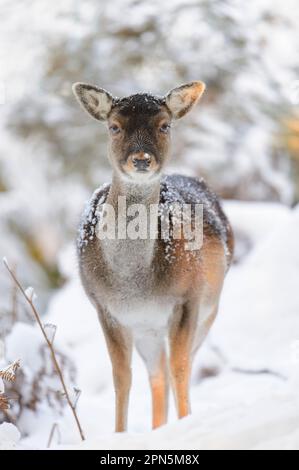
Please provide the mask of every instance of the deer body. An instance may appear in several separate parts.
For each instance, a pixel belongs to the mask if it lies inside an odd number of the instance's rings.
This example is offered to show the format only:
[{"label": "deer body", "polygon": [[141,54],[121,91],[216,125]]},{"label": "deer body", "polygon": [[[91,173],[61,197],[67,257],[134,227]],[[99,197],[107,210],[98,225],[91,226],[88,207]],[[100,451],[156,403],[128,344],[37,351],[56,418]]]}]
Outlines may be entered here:
[{"label": "deer body", "polygon": [[[116,431],[124,431],[126,427],[129,394],[131,383],[131,356],[134,344],[147,366],[152,394],[153,427],[159,426],[167,421],[168,379],[170,375],[179,417],[184,417],[190,412],[189,387],[192,359],[208,332],[216,315],[224,278],[231,261],[233,245],[231,229],[216,197],[207,187],[203,181],[178,175],[163,177],[162,172],[168,152],[168,128],[162,127],[171,120],[183,116],[198,99],[202,91],[202,82],[194,82],[170,92],[165,99],[158,98],[143,94],[116,101],[104,90],[82,84],[75,85],[75,93],[86,110],[95,118],[107,121],[112,133],[109,154],[114,170],[112,184],[96,191],[82,219],[78,247],[80,274],[86,293],[96,308],[105,336],[112,364],[116,398]],[[125,202],[127,208],[139,203],[148,215],[153,207],[168,208],[173,221],[172,204],[203,204],[203,245],[199,250],[187,251],[185,237],[176,240],[173,236],[165,240],[161,236],[161,211],[157,213],[157,238],[151,238],[147,219],[141,219],[141,230],[147,237],[132,239],[121,237],[119,225],[114,238],[101,239],[95,234],[104,219],[103,209],[109,205],[117,217],[120,212],[120,196]],[[126,228],[134,215],[126,211],[125,221]],[[109,222],[109,214],[104,221]]]}]

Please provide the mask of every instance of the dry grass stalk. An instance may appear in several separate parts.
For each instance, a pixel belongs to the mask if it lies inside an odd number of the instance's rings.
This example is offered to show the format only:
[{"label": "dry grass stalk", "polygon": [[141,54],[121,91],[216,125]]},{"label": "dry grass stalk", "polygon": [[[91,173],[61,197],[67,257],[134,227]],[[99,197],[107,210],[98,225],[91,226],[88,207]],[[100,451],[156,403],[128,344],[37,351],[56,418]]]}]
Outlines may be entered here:
[{"label": "dry grass stalk", "polygon": [[4,266],[5,266],[16,285],[29,305],[31,309],[37,323],[48,346],[54,366],[60,381],[68,404],[74,417],[81,439],[85,441],[85,437],[77,414],[76,408],[73,404],[66,386],[62,371],[59,365],[54,348],[46,333],[38,312],[33,302],[33,295],[27,295],[26,292],[18,280],[12,269],[10,268],[6,259],[3,259]]},{"label": "dry grass stalk", "polygon": [[[14,324],[17,322],[18,318],[18,290],[16,285],[13,281],[12,288],[11,296],[11,300],[12,308],[11,306],[12,323]],[[16,275],[16,265],[14,265],[12,269],[15,275]]]}]

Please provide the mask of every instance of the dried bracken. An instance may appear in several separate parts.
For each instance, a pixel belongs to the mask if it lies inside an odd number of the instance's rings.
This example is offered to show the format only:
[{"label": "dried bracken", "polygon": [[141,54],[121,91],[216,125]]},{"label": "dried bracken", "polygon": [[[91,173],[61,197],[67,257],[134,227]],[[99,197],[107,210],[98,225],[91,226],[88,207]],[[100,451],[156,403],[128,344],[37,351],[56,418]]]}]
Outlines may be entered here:
[{"label": "dried bracken", "polygon": [[48,336],[49,325],[44,326],[42,322],[39,314],[34,304],[34,292],[32,288],[25,290],[20,283],[12,269],[10,267],[5,257],[3,260],[4,265],[8,271],[12,279],[30,307],[33,315],[40,329],[45,341],[48,348],[49,352],[54,368],[59,379],[63,390],[64,395],[73,415],[77,427],[82,440],[86,440],[77,414],[76,407],[76,402],[74,403],[68,390],[64,376],[62,370],[62,368],[59,364],[58,357],[55,350],[53,346],[53,342],[56,330],[51,324],[51,337]]},{"label": "dried bracken", "polygon": [[[17,425],[22,432],[22,417],[27,411],[37,413],[40,407],[48,406],[51,410],[55,410],[55,416],[62,415],[65,407],[67,405],[66,400],[59,391],[61,390],[61,384],[58,377],[48,349],[47,345],[42,342],[37,340],[40,334],[33,326],[23,323],[17,323],[12,332],[9,341],[15,342],[19,336],[23,337],[30,336],[35,340],[28,346],[30,353],[36,358],[36,362],[32,366],[28,363],[28,359],[24,358],[24,362],[21,363],[21,367],[17,372],[15,381],[5,383],[5,393],[9,398],[10,406],[8,419],[4,412],[0,409],[0,423],[4,419]],[[59,348],[56,353],[61,369],[67,383],[72,384],[76,382],[76,369],[73,363]],[[26,346],[25,344],[21,352],[21,354]]]},{"label": "dried bracken", "polygon": [[20,360],[16,361],[0,371],[0,377],[4,380],[10,382],[14,382],[16,378],[16,373],[17,371],[20,367]]},{"label": "dried bracken", "polygon": [[9,401],[8,397],[5,397],[7,396],[1,393],[0,396],[0,410],[3,411],[8,410],[10,408]]},{"label": "dried bracken", "polygon": [[[2,379],[7,382],[14,382],[16,378],[16,372],[20,367],[20,362],[19,360],[14,362],[0,371],[0,379]],[[7,410],[11,408],[10,407],[9,399],[4,392],[4,384],[0,393],[0,411],[1,411],[6,415]]]}]

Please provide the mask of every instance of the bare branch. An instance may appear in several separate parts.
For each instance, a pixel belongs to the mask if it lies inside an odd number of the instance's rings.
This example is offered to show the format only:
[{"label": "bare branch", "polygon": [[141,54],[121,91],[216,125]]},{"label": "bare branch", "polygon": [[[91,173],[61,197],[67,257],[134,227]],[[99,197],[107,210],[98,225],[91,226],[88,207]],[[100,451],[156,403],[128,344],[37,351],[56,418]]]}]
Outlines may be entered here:
[{"label": "bare branch", "polygon": [[27,295],[25,290],[20,283],[17,278],[13,271],[10,267],[6,259],[4,257],[3,261],[4,265],[18,288],[29,305],[31,309],[37,323],[48,346],[53,363],[56,371],[59,378],[68,404],[74,417],[79,433],[82,440],[86,440],[77,414],[75,406],[73,404],[66,386],[62,371],[58,362],[54,348],[47,335],[41,320],[38,312],[34,305],[33,300],[32,301],[33,296],[30,295],[30,297]]},{"label": "bare branch", "polygon": [[60,436],[59,427],[58,423],[54,423],[51,429],[51,430],[48,441],[47,446],[47,448],[50,448],[54,437],[55,431],[57,432],[58,436],[58,444],[60,441]]}]

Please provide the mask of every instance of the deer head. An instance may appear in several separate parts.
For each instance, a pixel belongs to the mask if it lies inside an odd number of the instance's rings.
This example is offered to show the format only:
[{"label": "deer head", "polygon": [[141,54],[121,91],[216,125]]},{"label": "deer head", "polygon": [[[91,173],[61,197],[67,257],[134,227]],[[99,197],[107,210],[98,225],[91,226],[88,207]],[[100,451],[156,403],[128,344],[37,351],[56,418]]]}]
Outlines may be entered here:
[{"label": "deer head", "polygon": [[108,92],[101,88],[83,83],[74,83],[73,92],[84,110],[95,119],[106,123],[109,133],[109,157],[113,167],[119,176],[128,181],[136,183],[143,183],[152,180],[160,175],[169,155],[170,145],[170,134],[172,121],[180,118],[187,114],[198,101],[205,90],[205,85],[199,81],[194,81],[170,90],[164,97],[156,96],[145,93],[140,93],[122,98],[115,98]]}]

